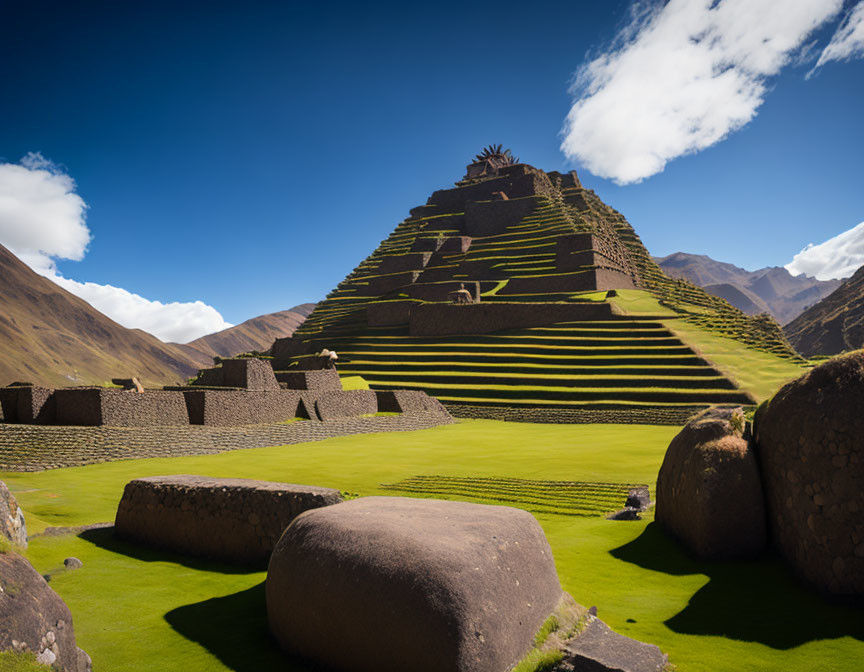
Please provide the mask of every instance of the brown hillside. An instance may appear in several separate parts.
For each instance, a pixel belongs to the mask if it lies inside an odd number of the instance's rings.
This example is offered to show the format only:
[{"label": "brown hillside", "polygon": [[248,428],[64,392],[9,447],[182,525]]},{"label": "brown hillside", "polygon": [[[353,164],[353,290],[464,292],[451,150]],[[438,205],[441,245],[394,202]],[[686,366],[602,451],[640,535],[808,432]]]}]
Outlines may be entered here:
[{"label": "brown hillside", "polygon": [[171,383],[191,375],[202,365],[207,365],[208,357],[193,357],[141,330],[125,328],[98,311],[88,303],[34,272],[4,247],[0,245],[0,385],[19,380],[51,386],[90,384],[102,384],[114,377],[137,376],[150,385]]},{"label": "brown hillside", "polygon": [[861,267],[853,276],[827,297],[807,310],[796,319],[784,327],[784,331],[792,344],[800,353],[808,357],[818,355],[834,355],[846,351],[864,347],[864,267]]},{"label": "brown hillside", "polygon": [[678,252],[655,260],[665,273],[673,277],[687,280],[726,300],[735,307],[750,315],[766,312],[772,315],[781,324],[789,323],[804,311],[832,292],[841,284],[840,280],[822,281],[806,275],[793,276],[783,267],[767,267],[750,272],[732,264],[717,261],[705,255],[697,255]]},{"label": "brown hillside", "polygon": [[238,325],[197,339],[186,344],[170,344],[192,354],[200,353],[209,359],[215,356],[230,357],[244,352],[267,350],[276,338],[290,337],[313,310],[316,304],[305,303],[286,310],[264,315],[250,319]]}]

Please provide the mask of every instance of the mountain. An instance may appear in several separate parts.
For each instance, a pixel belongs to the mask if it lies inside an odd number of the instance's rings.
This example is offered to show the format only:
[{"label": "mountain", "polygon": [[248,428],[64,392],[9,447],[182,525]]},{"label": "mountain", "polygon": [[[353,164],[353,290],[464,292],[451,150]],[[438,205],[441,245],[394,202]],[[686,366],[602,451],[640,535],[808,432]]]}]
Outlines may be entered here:
[{"label": "mountain", "polygon": [[810,308],[784,327],[784,331],[792,344],[798,351],[808,357],[818,355],[831,355],[864,347],[864,266],[831,294]]},{"label": "mountain", "polygon": [[275,339],[291,336],[316,306],[312,303],[305,303],[286,310],[260,316],[248,320],[240,324],[212,334],[207,335],[185,344],[170,344],[193,355],[197,353],[204,355],[210,364],[213,356],[228,357],[253,350],[262,351],[268,349]]},{"label": "mountain", "polygon": [[724,299],[747,314],[752,315],[767,312],[777,319],[780,324],[785,324],[793,320],[809,307],[817,303],[839,287],[842,280],[821,281],[806,275],[793,276],[783,267],[768,267],[749,272],[732,264],[717,261],[707,256],[678,252],[655,260],[666,273],[672,277],[685,279],[704,288],[707,292]]},{"label": "mountain", "polygon": [[0,384],[7,384],[17,380],[52,386],[92,384],[104,384],[114,377],[138,376],[147,385],[172,383],[195,374],[195,370],[211,362],[205,355],[193,356],[141,330],[125,328],[98,311],[86,302],[33,271],[0,244]]}]

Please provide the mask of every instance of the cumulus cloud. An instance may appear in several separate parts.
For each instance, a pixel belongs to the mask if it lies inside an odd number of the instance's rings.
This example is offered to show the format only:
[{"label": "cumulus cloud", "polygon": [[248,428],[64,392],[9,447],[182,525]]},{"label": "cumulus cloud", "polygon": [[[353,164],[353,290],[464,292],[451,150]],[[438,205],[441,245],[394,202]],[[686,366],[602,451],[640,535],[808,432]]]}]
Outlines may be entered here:
[{"label": "cumulus cloud", "polygon": [[819,58],[811,73],[827,63],[833,61],[847,61],[856,58],[864,57],[864,2],[859,2],[847,15],[836,31],[829,43],[821,53]]},{"label": "cumulus cloud", "polygon": [[823,280],[848,278],[864,264],[864,221],[856,226],[820,244],[810,244],[797,254],[785,268],[793,275],[805,274]]},{"label": "cumulus cloud", "polygon": [[657,0],[635,3],[631,19],[608,48],[580,68],[573,83],[574,102],[564,124],[562,150],[570,160],[580,161],[591,172],[622,184],[638,182],[663,170],[669,160],[708,148],[751,121],[765,98],[769,78],[795,59],[810,34],[841,11],[843,0],[808,0],[804,2],[778,2],[774,0]]},{"label": "cumulus cloud", "polygon": [[118,287],[87,282],[83,283],[55,275],[51,279],[65,289],[83,299],[118,323],[129,328],[138,328],[155,335],[163,341],[184,343],[204,335],[231,327],[216,309],[200,301],[163,303],[145,298]]},{"label": "cumulus cloud", "polygon": [[214,308],[200,301],[164,303],[147,299],[118,287],[74,280],[62,277],[57,271],[55,259],[82,260],[92,237],[86,222],[87,204],[76,192],[76,183],[64,170],[38,153],[29,153],[18,163],[0,163],[0,242],[33,269],[89,303],[98,310],[125,327],[142,329],[165,341],[187,342],[203,335],[231,327]]}]

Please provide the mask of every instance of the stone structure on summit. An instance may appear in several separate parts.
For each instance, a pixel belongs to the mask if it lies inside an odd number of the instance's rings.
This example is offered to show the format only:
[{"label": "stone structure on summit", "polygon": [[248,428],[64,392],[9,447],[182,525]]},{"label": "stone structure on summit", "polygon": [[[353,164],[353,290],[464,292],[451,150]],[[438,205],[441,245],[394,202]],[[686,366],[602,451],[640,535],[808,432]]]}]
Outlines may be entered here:
[{"label": "stone structure on summit", "polygon": [[277,339],[271,349],[276,373],[315,368],[316,353],[327,347],[346,355],[343,372],[364,376],[374,389],[417,388],[437,397],[454,413],[474,417],[494,417],[515,407],[572,422],[573,412],[611,411],[610,420],[625,421],[627,412],[656,408],[677,423],[687,418],[675,408],[754,403],[708,361],[650,315],[630,316],[612,298],[618,292],[641,292],[699,326],[785,358],[797,357],[771,318],[751,318],[694,285],[669,278],[656,265],[627,221],[582,185],[576,173],[547,172],[521,162],[509,151],[493,144],[476,157],[453,187],[434,191],[318,306],[291,338]]}]

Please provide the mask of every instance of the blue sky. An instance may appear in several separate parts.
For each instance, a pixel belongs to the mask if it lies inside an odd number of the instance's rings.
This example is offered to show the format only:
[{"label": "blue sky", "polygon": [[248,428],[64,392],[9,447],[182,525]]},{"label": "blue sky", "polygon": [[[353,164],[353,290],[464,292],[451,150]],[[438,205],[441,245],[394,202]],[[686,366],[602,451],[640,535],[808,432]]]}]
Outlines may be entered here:
[{"label": "blue sky", "polygon": [[[680,1],[645,6],[655,13],[632,23],[632,2],[488,3],[341,5],[337,3],[100,1],[77,3],[33,1],[0,4],[4,38],[0,43],[0,159],[14,165],[31,152],[42,155],[30,168],[74,179],[74,194],[87,205],[61,215],[85,221],[91,238],[85,251],[70,255],[39,247],[60,276],[96,286],[111,285],[160,303],[203,301],[230,323],[322,298],[431,192],[459,180],[473,154],[489,142],[504,143],[526,162],[549,171],[576,167],[584,183],[627,217],[654,255],[686,250],[751,268],[788,264],[803,247],[839,235],[864,221],[864,123],[864,60],[857,58],[853,2],[811,0],[824,9],[815,30],[778,25],[782,37],[805,35],[781,65],[757,63],[752,53],[715,53],[722,66],[746,71],[751,119],[719,121],[721,140],[665,138],[658,151],[655,119],[667,119],[666,101],[679,113],[695,99],[670,69],[657,80],[671,91],[640,93],[626,76],[627,47],[614,40],[626,30],[629,41],[664,68],[664,24]],[[619,134],[609,110],[628,110],[625,133],[641,120],[654,126],[644,151],[665,161],[663,172],[642,176],[625,155],[641,138],[607,152]],[[598,117],[584,116],[569,159],[562,150],[562,128],[575,99],[569,88],[579,68],[582,100],[595,88]],[[219,322],[192,310],[187,329],[140,323],[164,338],[184,339]],[[812,70],[846,16],[850,34],[844,51]],[[136,305],[116,299],[116,319],[135,320]],[[23,218],[7,225],[5,243],[29,226]],[[680,135],[680,124],[662,132]],[[738,30],[720,22],[718,32]]]}]

